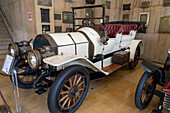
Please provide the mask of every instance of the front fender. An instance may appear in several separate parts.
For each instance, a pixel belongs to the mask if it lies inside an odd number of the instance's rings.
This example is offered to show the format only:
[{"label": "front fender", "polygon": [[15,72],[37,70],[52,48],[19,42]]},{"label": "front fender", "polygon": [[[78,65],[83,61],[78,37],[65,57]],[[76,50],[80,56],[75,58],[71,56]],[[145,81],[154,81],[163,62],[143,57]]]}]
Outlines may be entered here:
[{"label": "front fender", "polygon": [[76,55],[71,55],[73,56],[67,55],[56,55],[54,56],[43,59],[43,62],[52,66],[56,67],[57,69],[57,71],[62,70],[62,69],[72,65],[81,65],[85,67],[89,68],[96,72],[101,72],[105,74],[106,75],[110,74],[102,70],[96,66],[88,59],[84,57],[80,57]]},{"label": "front fender", "polygon": [[155,72],[160,68],[162,68],[156,65],[151,62],[145,60],[141,63],[141,67],[146,71],[150,73],[154,73]]},{"label": "front fender", "polygon": [[165,84],[167,80],[166,79],[166,75],[168,74],[165,74],[170,72],[166,71],[163,71],[165,70],[161,67],[157,65],[156,65],[153,63],[146,60],[145,60],[141,63],[141,67],[147,72],[155,76],[157,83],[158,84],[162,86],[164,86],[164,84]]}]

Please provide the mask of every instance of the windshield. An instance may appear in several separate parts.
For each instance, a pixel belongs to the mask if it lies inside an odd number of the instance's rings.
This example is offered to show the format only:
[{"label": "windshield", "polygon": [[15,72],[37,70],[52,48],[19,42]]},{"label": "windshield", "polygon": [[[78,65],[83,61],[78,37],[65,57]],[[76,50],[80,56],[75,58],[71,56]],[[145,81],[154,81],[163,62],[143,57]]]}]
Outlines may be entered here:
[{"label": "windshield", "polygon": [[101,30],[101,33],[104,33],[105,19],[105,6],[103,5],[96,5],[92,6],[88,6],[76,7],[72,7],[73,13],[73,28],[74,32],[77,28],[84,26],[89,26],[97,28],[100,32]]}]

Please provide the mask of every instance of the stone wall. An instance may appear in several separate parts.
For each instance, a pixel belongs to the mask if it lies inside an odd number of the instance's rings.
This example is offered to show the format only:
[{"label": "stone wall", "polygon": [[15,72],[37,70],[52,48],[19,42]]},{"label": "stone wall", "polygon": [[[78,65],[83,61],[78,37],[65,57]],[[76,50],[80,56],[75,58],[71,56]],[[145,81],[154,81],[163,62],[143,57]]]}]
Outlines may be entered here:
[{"label": "stone wall", "polygon": [[[141,58],[148,59],[158,62],[164,63],[165,59],[166,59],[167,53],[168,48],[170,48],[170,34],[160,33],[158,33],[159,26],[160,22],[160,17],[170,15],[170,7],[163,7],[163,0],[150,0],[150,7],[145,9],[140,8],[140,6],[141,2],[146,0],[108,0],[111,1],[111,8],[106,10],[106,16],[110,16],[110,21],[121,21],[123,16],[123,14],[129,14],[130,16],[129,20],[132,21],[139,21],[139,14],[144,12],[149,12],[149,23],[147,27],[147,32],[146,34],[140,33],[138,33],[136,39],[141,39],[144,41],[145,45],[145,50],[144,54]],[[40,19],[36,19],[42,17],[38,16],[37,11],[39,6],[36,5],[36,0],[0,0],[0,5],[4,11],[8,18],[8,19],[17,35],[16,36],[15,41],[23,40],[27,40],[31,38],[34,38],[37,34],[41,32],[42,29],[39,23],[40,23]],[[62,31],[65,32],[67,27],[72,28],[72,24],[68,24],[62,23],[62,12],[65,11],[72,11],[70,7],[82,6],[89,5],[85,3],[85,0],[73,0],[73,3],[69,3],[64,0],[53,0],[53,13],[56,14],[61,14],[61,20],[54,20],[54,22],[52,22],[53,26],[62,26]],[[131,3],[131,10],[127,11],[123,11],[123,4],[128,4]],[[32,21],[28,21],[28,12],[32,12]],[[95,6],[96,5],[102,4],[102,0],[96,0]],[[53,14],[51,18],[55,18]],[[99,14],[94,14],[97,15]]]},{"label": "stone wall", "polygon": [[[90,5],[86,3],[85,0],[73,0],[73,3],[65,2],[65,0],[54,0],[54,13],[57,14],[61,14],[61,18],[62,16],[62,12],[64,11],[68,11],[72,12],[72,11],[71,7],[86,6]],[[55,20],[55,26],[62,26],[62,31],[65,32],[67,27],[72,28],[72,24],[62,23],[62,19],[60,20]],[[111,7],[111,9],[106,9],[106,16],[110,16],[110,19],[113,20],[114,16],[113,8],[115,7],[117,7],[113,5],[115,4],[113,3],[115,2],[111,2]],[[102,4],[102,0],[96,0],[95,4],[93,5],[100,5]],[[81,17],[79,13],[78,12],[78,17]],[[97,14],[93,14],[96,15],[99,17],[101,16]],[[101,13],[96,11],[95,13],[97,13],[101,14]],[[81,13],[81,15],[86,15],[83,13]],[[113,0],[107,0],[110,1],[115,1]],[[112,6],[114,6],[114,7],[113,7]]]},{"label": "stone wall", "polygon": [[[24,40],[28,40],[35,37],[36,35],[35,24],[34,7],[34,0],[0,0],[0,6],[5,14],[9,23],[12,27],[12,28],[16,34],[15,38],[12,40],[17,41]],[[29,21],[28,16],[28,12],[32,12],[32,21]]]},{"label": "stone wall", "polygon": [[[144,41],[145,45],[145,49],[143,57],[145,59],[150,59],[150,60],[162,63],[164,63],[166,59],[168,53],[167,52],[170,47],[170,34],[162,33],[158,33],[160,22],[160,17],[166,16],[170,15],[170,7],[163,7],[163,0],[150,0],[150,8],[143,9],[141,8],[140,7],[141,2],[145,0],[118,0],[116,1],[121,1],[121,3],[119,11],[120,11],[119,20],[122,20],[122,15],[125,14],[130,14],[130,21],[139,21],[139,14],[144,12],[149,12],[149,23],[147,27],[147,32],[146,34],[140,33],[138,33],[136,38],[138,39],[142,39]],[[123,11],[122,8],[123,4],[129,4],[127,3],[131,3],[131,10],[129,11]]]}]

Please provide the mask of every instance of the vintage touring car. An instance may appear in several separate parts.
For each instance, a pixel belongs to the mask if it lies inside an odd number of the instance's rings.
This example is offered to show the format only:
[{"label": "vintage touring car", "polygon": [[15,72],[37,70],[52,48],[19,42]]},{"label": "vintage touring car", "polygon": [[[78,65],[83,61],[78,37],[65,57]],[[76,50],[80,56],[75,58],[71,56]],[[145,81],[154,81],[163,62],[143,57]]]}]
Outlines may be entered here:
[{"label": "vintage touring car", "polygon": [[[103,14],[101,18],[77,18],[73,17],[73,26],[74,32],[60,33],[44,34],[40,34],[36,36],[33,42],[33,47],[31,47],[30,42],[25,41],[13,43],[9,44],[9,51],[10,55],[14,56],[15,60],[13,66],[17,71],[18,82],[20,88],[24,88],[26,89],[31,88],[40,89],[36,92],[40,94],[43,92],[45,88],[51,87],[49,92],[48,99],[48,105],[50,112],[54,113],[67,112],[71,113],[77,110],[85,98],[88,91],[90,79],[89,74],[93,72],[99,72],[108,75],[123,66],[129,64],[129,69],[133,69],[136,67],[140,55],[143,51],[143,42],[140,40],[134,40],[137,32],[137,24],[104,24],[105,14],[105,6],[101,5],[96,6],[73,7],[73,15],[75,10],[79,9],[88,8],[103,8]],[[128,60],[122,64],[116,64],[112,61],[123,61],[124,57],[121,53],[130,53],[126,56]],[[102,25],[95,24],[94,19],[102,19]],[[76,25],[75,19],[79,20],[82,19],[82,25]],[[114,60],[113,55],[116,54],[121,59]],[[49,77],[55,77],[55,80],[49,79]],[[79,28],[75,30],[75,26],[79,26]]]},{"label": "vintage touring car", "polygon": [[[141,66],[145,71],[142,76],[140,80],[136,89],[135,100],[136,107],[141,110],[142,110],[146,109],[149,105],[154,95],[158,96],[160,99],[160,101],[157,107],[157,110],[153,110],[152,113],[162,113],[163,108],[170,110],[170,48],[168,51],[168,56],[164,65],[164,67],[161,67],[149,61],[145,60],[141,63]],[[160,90],[156,88],[158,85],[164,88],[161,89],[163,90]]]}]

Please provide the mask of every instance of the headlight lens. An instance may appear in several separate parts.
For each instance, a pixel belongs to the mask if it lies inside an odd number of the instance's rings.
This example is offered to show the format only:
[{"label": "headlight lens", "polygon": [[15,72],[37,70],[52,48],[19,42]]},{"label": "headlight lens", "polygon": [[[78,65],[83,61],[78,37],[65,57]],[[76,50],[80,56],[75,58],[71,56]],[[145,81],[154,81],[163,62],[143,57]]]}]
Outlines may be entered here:
[{"label": "headlight lens", "polygon": [[30,64],[33,66],[31,67],[36,67],[36,57],[31,51],[30,53],[30,58],[29,56],[30,62]]},{"label": "headlight lens", "polygon": [[8,53],[12,55],[14,57],[18,56],[19,54],[19,49],[17,44],[15,43],[10,43],[8,47]]},{"label": "headlight lens", "polygon": [[29,65],[32,69],[36,69],[40,66],[41,62],[41,55],[38,50],[32,50],[28,52],[28,61]]},{"label": "headlight lens", "polygon": [[15,56],[15,52],[13,48],[10,49],[10,54],[13,56]]}]

